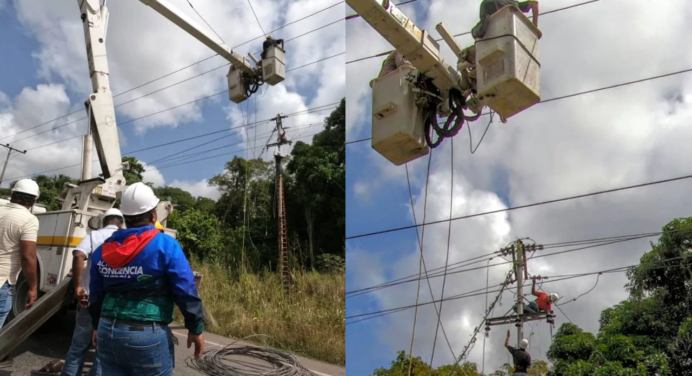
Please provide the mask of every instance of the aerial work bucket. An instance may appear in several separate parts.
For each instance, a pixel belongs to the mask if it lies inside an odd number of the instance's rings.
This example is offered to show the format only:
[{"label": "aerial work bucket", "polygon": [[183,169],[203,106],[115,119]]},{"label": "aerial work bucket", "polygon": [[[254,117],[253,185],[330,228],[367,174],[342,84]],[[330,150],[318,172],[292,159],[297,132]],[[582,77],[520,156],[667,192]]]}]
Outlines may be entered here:
[{"label": "aerial work bucket", "polygon": [[407,65],[399,68],[387,74],[372,81],[372,136],[371,145],[375,150],[397,166],[428,154],[429,148],[425,140],[423,114],[415,103],[415,95],[404,78],[416,68]]},{"label": "aerial work bucket", "polygon": [[540,70],[538,40],[541,35],[540,30],[519,10],[512,6],[507,6],[491,16],[487,32],[482,39],[476,41],[477,92],[479,99],[502,117],[506,119],[540,102]]}]

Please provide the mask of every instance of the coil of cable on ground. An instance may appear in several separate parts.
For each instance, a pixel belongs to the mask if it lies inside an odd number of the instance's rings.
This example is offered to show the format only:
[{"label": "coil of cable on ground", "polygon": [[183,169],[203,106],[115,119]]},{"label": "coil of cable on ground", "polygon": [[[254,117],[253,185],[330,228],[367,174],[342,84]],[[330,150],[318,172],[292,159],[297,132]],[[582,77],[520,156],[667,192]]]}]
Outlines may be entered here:
[{"label": "coil of cable on ground", "polygon": [[190,358],[186,359],[187,365],[201,373],[213,376],[316,376],[313,372],[303,367],[293,355],[272,349],[254,346],[234,346],[238,340],[220,349],[208,350],[198,359]]}]

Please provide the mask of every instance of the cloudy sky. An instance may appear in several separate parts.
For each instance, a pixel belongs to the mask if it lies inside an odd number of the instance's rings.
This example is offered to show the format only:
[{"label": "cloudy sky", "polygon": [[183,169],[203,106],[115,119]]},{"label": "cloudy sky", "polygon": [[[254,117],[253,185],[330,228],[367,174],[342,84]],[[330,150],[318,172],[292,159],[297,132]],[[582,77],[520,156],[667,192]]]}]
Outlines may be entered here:
[{"label": "cloudy sky", "polygon": [[[313,135],[321,130],[320,124],[334,106],[323,107],[341,101],[345,88],[344,60],[345,40],[343,16],[346,6],[333,0],[252,0],[260,26],[247,1],[189,1],[229,46],[242,55],[252,52],[259,58],[264,33],[295,21],[272,35],[286,40],[286,69],[290,70],[285,81],[275,86],[264,85],[254,97],[242,104],[231,103],[227,95],[227,62],[185,32],[139,1],[108,1],[110,12],[107,42],[111,89],[115,95],[116,113],[123,155],[133,155],[145,163],[148,170],[144,179],[159,185],[178,186],[199,195],[217,198],[219,193],[207,186],[207,180],[223,170],[224,162],[236,156],[270,158],[272,151],[261,153],[274,124],[267,122],[245,128],[244,124],[269,119],[278,114],[302,113],[283,120],[289,136],[310,143]],[[77,2],[73,0],[0,0],[0,142],[29,152],[11,159],[3,183],[5,187],[15,178],[48,170],[77,177],[80,167],[60,168],[80,163],[81,139],[87,128],[83,103],[91,91],[82,23]],[[128,152],[215,131],[223,132],[168,146],[134,153]],[[200,24],[205,25],[186,0],[169,1]],[[187,164],[165,167],[172,164],[220,155],[225,155]],[[187,154],[203,153],[185,157],[182,151],[205,143]],[[95,162],[93,173],[100,173],[100,167]],[[71,112],[76,114],[51,121]],[[322,110],[305,112],[314,107]]]},{"label": "cloudy sky", "polygon": [[[432,154],[426,222],[450,217],[450,194],[453,187],[452,217],[691,174],[692,75],[687,73],[537,105],[501,124],[496,118],[475,155],[469,152],[469,135],[464,128],[453,140],[447,139]],[[642,0],[606,0],[539,17],[542,100],[692,68],[692,52],[683,36],[692,34],[692,4],[682,0],[670,0],[656,5]],[[449,255],[450,263],[493,252],[518,237],[530,237],[541,244],[658,231],[668,220],[691,215],[690,180],[452,222]],[[396,167],[372,150],[369,141],[348,145],[347,238],[370,232],[413,224],[405,167]],[[418,273],[419,253],[414,229],[347,240],[347,291]],[[379,366],[387,366],[398,350],[409,350],[414,313],[413,309],[347,326],[347,375],[366,375]],[[534,275],[553,276],[597,271],[636,263],[656,237],[530,260],[528,269]],[[444,302],[442,320],[452,351],[439,331],[433,365],[446,364],[459,354],[485,313],[486,296]],[[370,137],[370,79],[376,76],[383,59],[378,58],[347,64],[347,141]],[[455,34],[466,32],[477,22],[479,1],[430,0],[411,3],[399,8],[438,39],[434,26],[441,21]],[[585,330],[597,331],[600,311],[626,298],[624,273],[602,275],[594,291],[563,307],[566,315]],[[347,316],[413,304],[416,298],[415,282],[347,299]],[[360,18],[346,21],[347,62],[391,49],[388,43]],[[432,305],[419,308],[415,336],[414,354],[430,362],[437,318]],[[424,252],[428,269],[444,266],[447,253],[448,223],[426,226]],[[444,296],[450,296],[485,287],[487,268],[448,276]],[[485,372],[490,372],[510,358],[502,346],[508,327],[495,327],[485,345]],[[409,164],[417,222],[422,223],[427,156]],[[546,290],[558,292],[567,301],[591,289],[596,284],[596,275],[543,286]],[[550,330],[546,323],[525,325],[534,359],[543,359],[550,344]],[[505,265],[489,268],[490,285],[500,284],[509,268]],[[542,12],[581,3],[577,0],[541,1]],[[488,122],[487,116],[470,125],[475,147]],[[483,340],[481,336],[467,359],[483,364]],[[512,294],[506,292],[494,314],[501,315],[511,308]],[[435,299],[440,299],[442,279],[430,281]],[[426,282],[421,283],[420,302],[432,300]],[[442,53],[448,61],[456,62],[449,48],[442,43]],[[467,35],[456,39],[464,47],[473,41]],[[556,327],[569,319],[558,312]]]}]

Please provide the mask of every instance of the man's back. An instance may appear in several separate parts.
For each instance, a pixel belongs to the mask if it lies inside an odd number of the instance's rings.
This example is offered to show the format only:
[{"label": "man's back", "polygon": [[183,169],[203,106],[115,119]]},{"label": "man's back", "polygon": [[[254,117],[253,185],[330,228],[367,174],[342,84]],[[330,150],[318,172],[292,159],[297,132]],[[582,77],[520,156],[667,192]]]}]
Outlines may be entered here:
[{"label": "man's back", "polygon": [[515,373],[526,373],[531,364],[531,358],[530,354],[526,351],[522,349],[518,349],[511,346],[506,346],[512,355],[515,367]]},{"label": "man's back", "polygon": [[[102,301],[101,315],[112,318],[132,320],[171,322],[173,317],[173,304],[184,305],[189,311],[198,312],[201,319],[201,302],[197,296],[192,272],[179,244],[175,239],[152,226],[119,230],[93,254],[92,278],[98,278],[103,289],[91,291],[92,297]],[[204,325],[200,322],[187,322],[191,326]]]},{"label": "man's back", "polygon": [[20,241],[36,241],[38,230],[38,220],[26,207],[13,203],[4,206],[0,206],[0,285],[7,280],[12,285],[16,284],[16,277],[21,267]]}]

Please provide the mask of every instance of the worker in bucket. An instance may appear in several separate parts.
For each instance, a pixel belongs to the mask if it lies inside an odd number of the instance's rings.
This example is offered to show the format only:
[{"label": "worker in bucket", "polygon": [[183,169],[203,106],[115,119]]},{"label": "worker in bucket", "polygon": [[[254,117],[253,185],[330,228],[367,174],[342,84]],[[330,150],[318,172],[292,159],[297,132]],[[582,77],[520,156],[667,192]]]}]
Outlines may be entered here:
[{"label": "worker in bucket", "polygon": [[36,246],[39,226],[39,222],[36,216],[32,214],[31,209],[39,196],[39,186],[35,181],[28,179],[22,179],[15,183],[11,191],[10,203],[0,208],[0,327],[3,325],[13,306],[14,288],[17,283],[20,269],[28,286],[25,304],[25,309],[31,308],[36,301],[38,292],[37,281],[37,263]]},{"label": "worker in bucket", "polygon": [[[73,251],[72,273],[75,292],[79,302],[72,342],[62,369],[61,376],[81,376],[84,359],[89,350],[92,343],[92,334],[94,329],[88,307],[90,272],[93,252],[107,240],[112,234],[123,226],[124,218],[120,210],[112,208],[104,213],[102,219],[102,229],[95,231],[91,231],[77,246]],[[92,376],[101,374],[98,364],[98,357],[96,357],[88,375]],[[85,269],[85,260],[87,265]]]},{"label": "worker in bucket", "polygon": [[480,6],[480,22],[472,29],[471,34],[476,40],[481,39],[484,37],[489,25],[489,20],[491,16],[506,6],[514,6],[525,13],[532,12],[534,25],[538,28],[538,20],[539,14],[538,1],[533,0],[531,1],[525,1],[519,2],[515,0],[484,0]]},{"label": "worker in bucket", "polygon": [[[483,39],[487,31],[491,16],[506,6],[513,6],[525,13],[531,11],[533,15],[533,23],[537,28],[539,13],[538,1],[525,1],[519,2],[515,0],[485,0],[481,3],[479,12],[480,18],[479,23],[471,29],[471,33],[476,41]],[[461,72],[463,81],[467,82],[466,86],[475,87],[476,77],[476,72],[475,68],[476,60],[476,49],[475,44],[464,49],[461,53],[459,57],[460,62],[464,67]],[[506,122],[506,119],[502,118],[502,123]],[[542,36],[539,30],[539,38]]]},{"label": "worker in bucket", "polygon": [[261,54],[261,59],[265,59],[267,50],[269,47],[281,45],[282,49],[283,49],[284,40],[282,39],[275,39],[274,40],[273,35],[269,34],[270,35],[267,35],[265,40],[263,43],[263,50]]},{"label": "worker in bucket", "polygon": [[378,78],[382,77],[394,71],[403,66],[409,66],[413,67],[409,61],[403,58],[402,54],[396,50],[394,50],[387,56],[383,62]]},{"label": "worker in bucket", "polygon": [[[524,304],[524,313],[530,313],[528,314],[543,312],[552,312],[552,304],[557,302],[560,298],[557,293],[547,293],[536,289],[536,279],[534,276],[533,280],[532,291],[532,295],[538,297],[533,301],[528,304]],[[516,313],[517,310],[516,303],[513,308]]]},{"label": "worker in bucket", "polygon": [[142,183],[135,183],[127,188],[122,195],[120,208],[127,228],[118,230],[93,253],[90,274],[90,285],[89,308],[95,330],[92,337],[103,375],[171,375],[174,367],[172,332],[168,326],[173,319],[174,303],[181,310],[188,333],[187,347],[194,345],[194,356],[199,359],[204,349],[202,301],[198,296],[194,275],[179,243],[173,238],[154,226],[157,220],[156,208],[159,202],[151,188]]},{"label": "worker in bucket", "polygon": [[513,376],[527,376],[528,369],[531,365],[531,358],[530,354],[525,350],[529,347],[529,343],[527,339],[523,339],[520,341],[519,348],[516,348],[509,345],[510,337],[510,332],[508,329],[507,335],[504,346],[508,349],[511,354],[513,358],[514,368]]}]

